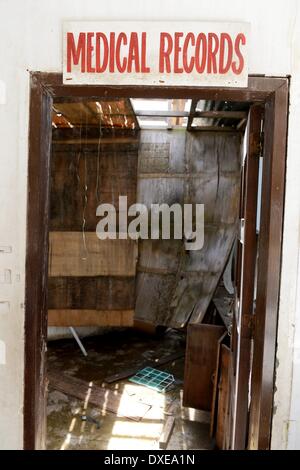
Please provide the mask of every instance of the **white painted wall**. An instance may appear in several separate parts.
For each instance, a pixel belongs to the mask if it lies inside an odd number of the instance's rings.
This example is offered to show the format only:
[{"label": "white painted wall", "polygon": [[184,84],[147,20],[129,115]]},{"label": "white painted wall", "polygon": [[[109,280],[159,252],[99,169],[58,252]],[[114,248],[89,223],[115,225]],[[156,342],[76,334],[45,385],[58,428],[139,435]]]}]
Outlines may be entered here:
[{"label": "white painted wall", "polygon": [[[298,258],[300,235],[299,217],[300,207],[300,161],[299,157],[300,141],[300,20],[297,0],[254,0],[246,2],[238,0],[163,0],[115,0],[110,2],[97,0],[53,0],[49,1],[27,0],[0,0],[0,199],[1,203],[0,220],[0,246],[12,247],[11,253],[0,253],[0,273],[9,268],[12,274],[11,284],[0,283],[0,301],[9,301],[9,311],[0,313],[0,343],[1,347],[0,370],[0,449],[21,448],[23,436],[22,423],[23,389],[24,310],[23,306],[24,296],[27,159],[28,145],[29,71],[61,71],[61,28],[63,20],[168,20],[193,20],[246,21],[252,24],[252,38],[250,50],[250,73],[278,76],[291,75],[291,101],[288,146],[287,184],[279,337],[276,404],[277,409],[274,420],[273,448],[300,447],[299,414],[297,410],[300,392],[299,373],[299,364],[293,366],[292,358],[294,339],[300,347],[299,284]],[[5,350],[5,365],[3,359]]]}]

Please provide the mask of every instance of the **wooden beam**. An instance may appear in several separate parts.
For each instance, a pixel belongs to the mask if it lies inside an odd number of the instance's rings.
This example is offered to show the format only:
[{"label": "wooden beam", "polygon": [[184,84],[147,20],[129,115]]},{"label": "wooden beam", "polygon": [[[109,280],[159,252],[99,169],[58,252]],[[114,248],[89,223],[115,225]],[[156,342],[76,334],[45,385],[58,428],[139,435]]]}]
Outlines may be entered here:
[{"label": "wooden beam", "polygon": [[163,428],[162,433],[159,440],[159,448],[162,449],[166,449],[172,433],[175,423],[175,418],[172,416],[171,416],[167,418]]},{"label": "wooden beam", "polygon": [[236,119],[238,120],[246,118],[248,113],[245,111],[238,111],[214,110],[212,111],[199,111],[195,112],[194,117],[199,118],[204,118],[223,119]]},{"label": "wooden beam", "polygon": [[192,128],[192,123],[195,115],[196,109],[197,104],[199,100],[197,99],[193,99],[191,103],[190,112],[188,119],[187,128],[187,130],[191,130]]},{"label": "wooden beam", "polygon": [[164,111],[160,110],[161,111],[155,110],[140,110],[142,111],[137,111],[135,112],[136,116],[147,117],[187,117],[189,116],[189,112],[184,111],[168,110]]},{"label": "wooden beam", "polygon": [[134,318],[134,310],[90,310],[82,309],[84,310],[74,309],[52,309],[48,311],[48,326],[64,327],[73,326],[94,326],[105,327],[109,326],[114,327],[132,327]]},{"label": "wooden beam", "polygon": [[118,143],[120,138],[120,143],[129,142],[138,142],[138,134],[139,134],[137,130],[116,128],[113,129],[102,126],[100,135],[100,129],[98,125],[96,126],[88,126],[84,131],[84,135],[81,126],[75,126],[72,128],[61,127],[63,128],[52,128],[52,141],[58,141],[68,139],[81,139],[83,145],[86,139],[97,139],[98,142],[100,137],[101,137],[100,143],[113,142]]},{"label": "wooden beam", "polygon": [[51,387],[63,393],[74,397],[82,401],[86,405],[91,405],[95,406],[105,414],[109,411],[121,416],[126,417],[135,421],[140,421],[150,409],[151,405],[143,403],[128,395],[126,395],[126,399],[124,400],[122,395],[114,390],[107,389],[98,386],[92,382],[83,381],[83,380],[65,375],[60,369],[50,369],[48,372],[48,377]]},{"label": "wooden beam", "polygon": [[242,132],[242,130],[238,130],[234,127],[228,126],[219,126],[215,125],[217,126],[193,126],[187,130],[192,131],[199,131],[218,132]]},{"label": "wooden beam", "polygon": [[252,102],[265,101],[276,90],[286,83],[286,78],[272,78],[260,76],[249,76],[247,88],[227,88],[210,87],[150,86],[139,86],[87,85],[67,85],[63,84],[63,78],[61,73],[35,72],[31,74],[35,80],[43,83],[44,91],[54,95],[56,102],[59,99],[72,96],[72,99],[79,97],[87,99],[95,99],[100,100],[103,96],[112,100],[118,98],[155,98],[188,99],[220,101]]},{"label": "wooden beam", "polygon": [[127,310],[134,309],[135,301],[135,276],[130,277],[126,276],[107,276],[87,277],[64,276],[60,277],[49,277],[48,284],[48,309],[72,309],[105,310]]}]

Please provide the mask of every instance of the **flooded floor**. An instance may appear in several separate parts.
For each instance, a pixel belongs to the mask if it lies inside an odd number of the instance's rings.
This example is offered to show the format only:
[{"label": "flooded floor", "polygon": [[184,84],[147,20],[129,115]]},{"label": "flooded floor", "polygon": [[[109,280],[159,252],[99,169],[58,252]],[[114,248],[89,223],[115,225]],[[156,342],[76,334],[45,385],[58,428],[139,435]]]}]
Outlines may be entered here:
[{"label": "flooded floor", "polygon": [[47,449],[76,450],[135,450],[139,449],[148,450],[159,449],[159,439],[166,419],[173,415],[175,419],[175,425],[167,448],[176,450],[195,449],[212,449],[212,443],[209,437],[209,414],[181,406],[182,397],[184,362],[183,357],[158,368],[174,375],[175,381],[169,392],[161,393],[141,385],[134,384],[127,379],[110,384],[104,383],[105,377],[136,367],[143,367],[145,362],[181,351],[184,353],[184,335],[175,331],[169,331],[162,337],[149,336],[131,329],[124,330],[111,331],[95,337],[85,338],[83,342],[89,356],[84,357],[74,340],[61,340],[48,343],[48,368],[99,386],[115,390],[120,394],[123,409],[128,401],[128,396],[151,406],[141,421],[133,421],[119,413],[108,412],[104,407],[96,407],[89,404],[88,399],[80,400],[55,390],[49,385],[48,401]]}]

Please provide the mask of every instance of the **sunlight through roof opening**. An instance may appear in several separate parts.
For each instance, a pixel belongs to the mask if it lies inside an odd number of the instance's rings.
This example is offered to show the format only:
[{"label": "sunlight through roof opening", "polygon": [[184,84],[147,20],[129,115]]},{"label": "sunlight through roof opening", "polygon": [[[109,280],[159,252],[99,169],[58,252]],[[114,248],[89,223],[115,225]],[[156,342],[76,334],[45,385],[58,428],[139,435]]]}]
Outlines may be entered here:
[{"label": "sunlight through roof opening", "polygon": [[163,129],[186,128],[191,106],[191,99],[140,99],[132,98],[131,101],[133,109],[136,115],[141,129]]}]

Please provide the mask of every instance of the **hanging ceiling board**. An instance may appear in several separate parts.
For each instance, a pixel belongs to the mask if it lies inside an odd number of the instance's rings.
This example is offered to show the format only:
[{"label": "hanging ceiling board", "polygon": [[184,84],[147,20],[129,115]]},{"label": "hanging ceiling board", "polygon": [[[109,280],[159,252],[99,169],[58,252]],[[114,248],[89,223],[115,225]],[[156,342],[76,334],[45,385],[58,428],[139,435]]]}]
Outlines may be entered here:
[{"label": "hanging ceiling board", "polygon": [[[184,327],[188,322],[201,323],[214,293],[228,257],[237,232],[240,173],[240,135],[235,132],[227,133],[215,132],[184,133],[175,130],[160,132],[141,131],[138,172],[138,201],[149,205],[155,203],[204,204],[205,223],[204,228],[204,247],[197,251],[186,251],[182,240],[145,240],[140,243],[137,271],[136,305],[135,314],[137,319],[145,322],[172,327]],[[169,148],[168,165],[166,165],[166,149]],[[164,161],[160,161],[162,154]]]}]

